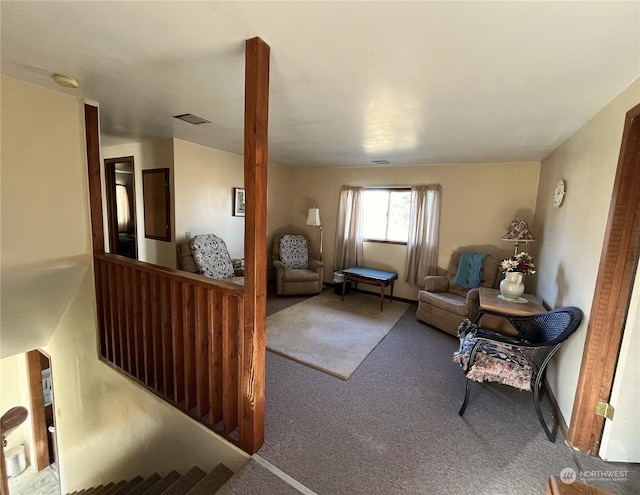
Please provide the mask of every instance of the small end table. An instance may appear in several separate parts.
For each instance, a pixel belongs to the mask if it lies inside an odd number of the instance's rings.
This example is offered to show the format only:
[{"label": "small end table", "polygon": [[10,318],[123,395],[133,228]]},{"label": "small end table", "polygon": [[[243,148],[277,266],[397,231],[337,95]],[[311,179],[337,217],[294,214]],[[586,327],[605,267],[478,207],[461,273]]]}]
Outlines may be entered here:
[{"label": "small end table", "polygon": [[504,317],[511,316],[525,316],[543,313],[548,310],[531,294],[524,294],[520,297],[526,299],[526,303],[520,303],[508,301],[499,298],[500,291],[496,289],[486,288],[480,288],[479,295],[480,310],[476,319],[476,324],[479,324],[481,318],[485,316],[492,316],[495,318],[490,318],[490,326],[483,325],[483,328],[503,334],[512,336],[517,334],[513,328]]}]

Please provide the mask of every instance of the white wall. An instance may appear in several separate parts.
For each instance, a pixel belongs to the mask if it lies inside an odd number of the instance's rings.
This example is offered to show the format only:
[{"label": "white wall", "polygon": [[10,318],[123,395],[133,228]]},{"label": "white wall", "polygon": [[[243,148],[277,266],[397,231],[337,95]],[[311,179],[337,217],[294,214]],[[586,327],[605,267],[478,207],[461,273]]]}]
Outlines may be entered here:
[{"label": "white wall", "polygon": [[[293,171],[294,181],[289,203],[293,224],[303,227],[309,207],[316,206],[320,208],[322,223],[325,229],[324,241],[325,281],[330,282],[333,276],[334,243],[339,193],[342,185],[381,186],[396,186],[440,183],[443,189],[440,225],[439,258],[438,265],[446,269],[453,251],[462,248],[480,249],[501,259],[511,254],[514,245],[500,240],[517,214],[532,222],[535,209],[540,163],[526,163],[504,163],[429,165],[394,167],[332,168],[298,168]],[[418,287],[404,283],[406,268],[406,246],[365,242],[364,253],[364,264],[369,267],[399,272],[399,280],[395,283],[394,295],[417,301]],[[306,227],[313,244],[319,242],[317,229]]]},{"label": "white wall", "polygon": [[[45,350],[51,358],[62,493],[137,474],[166,473],[172,469],[184,470],[195,464],[207,469],[222,461],[235,471],[248,456],[97,360],[96,311],[92,269],[88,269],[82,279]],[[3,77],[2,82],[2,272],[46,265],[56,259],[91,261],[87,174],[84,146],[83,102],[77,98]],[[2,405],[24,400],[26,389],[12,377],[19,373],[25,359],[2,361]],[[73,179],[60,188],[56,178],[49,177],[57,174]],[[27,213],[18,220],[9,217],[23,211]]]},{"label": "white wall", "polygon": [[[175,203],[174,190],[174,139],[159,140],[134,143],[102,148],[102,159],[134,156],[137,229],[138,259],[144,261],[172,268],[176,267]],[[170,173],[171,207],[171,242],[145,238],[144,231],[144,212],[142,170],[169,167]],[[106,217],[106,197],[103,196],[103,213],[105,217],[105,235],[107,230]],[[104,161],[101,165],[102,180],[104,181]],[[108,242],[108,235],[105,236],[105,242]]]},{"label": "white wall", "polygon": [[[86,153],[84,149],[83,108],[77,99],[61,97],[56,93],[3,76],[1,85],[2,99],[1,116],[2,136],[1,159],[2,163],[1,178],[1,266],[3,273],[23,273],[29,271],[68,267],[90,263],[89,215],[87,208],[77,208],[87,202],[87,175],[83,165]],[[73,125],[58,125],[68,121]],[[18,244],[20,249],[10,249]]]},{"label": "white wall", "polygon": [[202,234],[214,233],[224,240],[232,258],[244,258],[244,217],[232,216],[233,204],[233,187],[244,188],[244,167],[243,156],[175,139],[174,144],[174,175],[176,227],[176,236],[179,243],[186,238],[185,233],[190,232],[191,236]]},{"label": "white wall", "polygon": [[[537,295],[552,307],[571,305],[583,309],[585,318],[580,328],[570,339],[550,365],[547,377],[566,422],[570,422],[588,323],[612,194],[626,112],[640,102],[640,79],[636,81],[625,90],[547,158],[542,163],[534,227],[534,231],[539,240],[536,244],[538,255]],[[567,189],[563,205],[559,208],[552,207],[552,198],[555,185],[559,179],[566,179]],[[636,405],[640,402],[640,393],[637,385],[625,393],[632,394]],[[640,442],[637,429],[635,443]]]},{"label": "white wall", "polygon": [[[28,389],[28,380],[26,372],[26,363],[24,354],[20,354],[0,360],[0,416],[13,407],[20,406],[25,407],[31,417]],[[7,450],[22,444],[24,444],[26,457],[31,461],[31,457],[33,453],[33,435],[31,426],[31,422],[27,420],[13,431],[7,438]]]}]

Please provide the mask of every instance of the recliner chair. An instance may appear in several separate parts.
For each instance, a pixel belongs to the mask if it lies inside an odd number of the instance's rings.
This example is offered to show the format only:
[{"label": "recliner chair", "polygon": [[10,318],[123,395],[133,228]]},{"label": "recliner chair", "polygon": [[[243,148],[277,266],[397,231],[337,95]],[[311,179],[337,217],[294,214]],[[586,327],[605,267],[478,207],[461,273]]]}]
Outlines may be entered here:
[{"label": "recliner chair", "polygon": [[[455,285],[454,281],[463,252],[459,251],[452,255],[446,275],[442,276],[428,276],[424,278],[424,290],[420,290],[418,296],[419,303],[416,313],[417,318],[431,325],[452,335],[457,336],[458,327],[465,318],[474,320],[479,310],[479,288],[469,289],[463,286]],[[487,255],[484,259],[480,282],[480,287],[494,288],[498,278],[498,263],[491,255]]]},{"label": "recliner chair", "polygon": [[321,292],[323,288],[324,263],[318,260],[309,259],[309,238],[302,234],[283,234],[274,238],[272,259],[276,274],[276,295],[293,295],[316,294]]}]

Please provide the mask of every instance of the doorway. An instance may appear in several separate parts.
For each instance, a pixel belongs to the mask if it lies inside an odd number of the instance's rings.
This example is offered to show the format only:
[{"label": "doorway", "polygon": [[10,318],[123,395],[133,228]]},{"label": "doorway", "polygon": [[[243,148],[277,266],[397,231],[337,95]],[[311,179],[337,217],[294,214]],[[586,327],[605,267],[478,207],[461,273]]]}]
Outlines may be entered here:
[{"label": "doorway", "polygon": [[55,421],[51,363],[49,356],[38,350],[33,350],[26,353],[26,361],[29,386],[29,395],[34,446],[33,465],[36,471],[40,471],[49,465],[57,474],[58,470],[58,457]]},{"label": "doorway", "polygon": [[104,159],[105,169],[105,186],[106,190],[109,248],[110,252],[133,259],[138,259],[137,225],[135,199],[135,179],[134,156]]}]

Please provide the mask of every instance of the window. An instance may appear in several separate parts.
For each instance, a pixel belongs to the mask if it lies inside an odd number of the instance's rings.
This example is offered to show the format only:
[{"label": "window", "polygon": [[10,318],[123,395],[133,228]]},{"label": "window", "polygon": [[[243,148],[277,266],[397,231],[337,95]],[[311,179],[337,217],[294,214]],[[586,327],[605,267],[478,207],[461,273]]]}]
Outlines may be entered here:
[{"label": "window", "polygon": [[363,238],[367,241],[407,243],[409,232],[411,197],[411,189],[376,188],[363,190],[362,201]]}]

